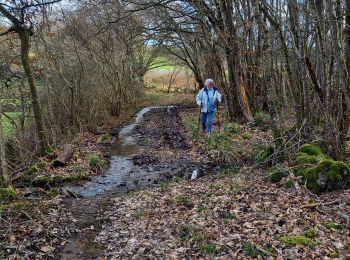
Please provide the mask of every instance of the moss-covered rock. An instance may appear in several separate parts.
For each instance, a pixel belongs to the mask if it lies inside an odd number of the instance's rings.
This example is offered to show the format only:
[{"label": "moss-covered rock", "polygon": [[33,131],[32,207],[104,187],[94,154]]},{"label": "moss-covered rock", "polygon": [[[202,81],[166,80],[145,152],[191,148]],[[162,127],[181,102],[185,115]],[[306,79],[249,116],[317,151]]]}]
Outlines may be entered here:
[{"label": "moss-covered rock", "polygon": [[46,162],[42,160],[39,161],[33,165],[28,168],[25,173],[27,175],[32,175],[36,173],[40,170],[44,169],[46,166]]},{"label": "moss-covered rock", "polygon": [[318,147],[310,144],[306,144],[301,147],[300,152],[297,153],[294,161],[297,167],[296,172],[297,174],[302,176],[308,188],[315,192],[319,192],[331,189],[338,189],[344,187],[350,180],[350,170],[349,166],[345,163],[340,161],[336,161],[322,153],[321,149]]},{"label": "moss-covered rock", "polygon": [[6,188],[0,188],[0,203],[8,203],[12,201],[16,196],[16,193],[13,187],[11,186],[10,186]]},{"label": "moss-covered rock", "polygon": [[282,178],[288,176],[288,171],[286,169],[277,167],[270,167],[267,173],[267,177],[270,182],[275,183],[276,183],[282,180]]},{"label": "moss-covered rock", "polygon": [[320,148],[314,145],[310,144],[305,144],[301,146],[300,151],[300,152],[310,155],[318,156],[319,155],[323,155],[323,154]]},{"label": "moss-covered rock", "polygon": [[295,163],[299,165],[302,164],[314,164],[319,162],[324,157],[310,155],[306,153],[302,152],[299,152],[296,154]]},{"label": "moss-covered rock", "polygon": [[67,176],[46,176],[38,177],[34,179],[31,181],[31,185],[37,187],[44,187],[48,186],[48,187],[57,185],[61,183],[78,181],[86,178],[83,174],[79,173],[78,173]]}]

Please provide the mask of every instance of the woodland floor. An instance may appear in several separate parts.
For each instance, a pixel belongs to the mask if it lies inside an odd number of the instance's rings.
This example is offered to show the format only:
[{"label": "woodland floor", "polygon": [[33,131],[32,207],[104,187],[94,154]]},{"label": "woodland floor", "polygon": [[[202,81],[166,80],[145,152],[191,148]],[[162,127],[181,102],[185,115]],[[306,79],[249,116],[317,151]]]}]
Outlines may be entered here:
[{"label": "woodland floor", "polygon": [[[350,232],[339,212],[346,215],[350,215],[350,190],[332,192],[317,196],[303,188],[287,187],[282,183],[272,184],[266,179],[266,169],[262,166],[254,167],[244,159],[245,154],[256,143],[271,142],[271,135],[268,131],[244,126],[243,134],[237,134],[236,140],[240,161],[223,167],[212,161],[203,147],[204,136],[198,140],[192,138],[188,128],[184,127],[186,118],[197,116],[195,108],[179,107],[171,117],[163,110],[148,113],[145,117],[145,121],[134,130],[140,135],[141,152],[134,158],[134,163],[150,167],[160,163],[169,166],[169,172],[165,173],[160,180],[147,187],[122,193],[113,193],[93,198],[70,198],[63,192],[49,199],[33,199],[29,202],[13,204],[8,211],[1,212],[1,227],[0,258],[18,259],[22,257],[30,259],[219,259],[324,259],[332,258],[350,259]],[[282,238],[292,236],[303,236],[297,245],[289,245]],[[190,174],[194,168],[200,171],[200,178],[190,181]],[[242,136],[248,131],[252,134],[249,139]],[[309,207],[313,203],[321,204]]]}]

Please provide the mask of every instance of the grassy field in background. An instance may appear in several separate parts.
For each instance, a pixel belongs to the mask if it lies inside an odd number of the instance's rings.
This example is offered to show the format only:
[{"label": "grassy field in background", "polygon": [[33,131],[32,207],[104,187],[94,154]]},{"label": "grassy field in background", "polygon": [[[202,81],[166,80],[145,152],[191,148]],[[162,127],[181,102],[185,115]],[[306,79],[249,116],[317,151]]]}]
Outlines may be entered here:
[{"label": "grassy field in background", "polygon": [[165,92],[180,93],[189,93],[196,89],[195,84],[194,78],[192,72],[188,68],[177,66],[171,60],[163,56],[161,56],[156,58],[153,65],[154,69],[151,69],[145,76],[145,81],[146,87],[150,90]]},{"label": "grassy field in background", "polygon": [[189,103],[194,103],[195,98],[195,94],[175,93],[167,93],[153,92],[147,91],[149,92],[146,92],[144,97],[141,103],[141,106],[148,106],[157,105],[159,106],[173,104]]},{"label": "grassy field in background", "polygon": [[159,56],[154,60],[153,65],[152,67],[156,67],[153,69],[150,70],[152,71],[171,72],[174,70],[174,66],[172,65],[170,60],[168,58],[161,56]]},{"label": "grassy field in background", "polygon": [[[8,137],[12,135],[15,129],[14,125],[12,124],[11,120],[10,120],[5,116],[3,114],[1,118],[2,122],[3,129],[4,135],[4,137]],[[5,114],[13,119],[17,122],[18,122],[20,113],[18,112],[6,112]]]}]

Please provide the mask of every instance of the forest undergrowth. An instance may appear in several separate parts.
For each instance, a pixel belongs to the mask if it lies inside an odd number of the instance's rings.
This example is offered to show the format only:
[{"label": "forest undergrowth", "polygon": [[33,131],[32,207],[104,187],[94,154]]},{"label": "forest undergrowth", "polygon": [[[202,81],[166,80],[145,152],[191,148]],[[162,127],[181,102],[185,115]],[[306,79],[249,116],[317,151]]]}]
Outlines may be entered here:
[{"label": "forest undergrowth", "polygon": [[[212,165],[208,172],[200,172],[200,178],[192,181],[185,175],[177,175],[167,180],[160,180],[153,188],[139,189],[101,199],[80,199],[65,189],[64,182],[74,181],[83,184],[89,176],[101,173],[107,166],[108,158],[107,147],[113,136],[104,128],[98,134],[84,133],[74,143],[74,155],[68,165],[53,174],[50,164],[50,156],[42,158],[26,170],[27,180],[31,185],[14,185],[14,190],[8,190],[6,197],[2,197],[1,216],[2,229],[0,250],[2,258],[34,257],[38,259],[66,259],[76,255],[74,247],[79,248],[79,259],[92,259],[96,257],[111,259],[147,257],[152,258],[162,257],[176,259],[187,257],[195,258],[276,259],[292,258],[305,259],[334,258],[344,259],[350,256],[349,226],[350,198],[349,190],[341,189],[325,192],[312,190],[305,180],[305,176],[296,171],[300,165],[295,163],[296,154],[290,154],[285,161],[276,162],[273,156],[273,136],[269,126],[269,117],[261,113],[256,116],[255,124],[243,124],[228,122],[223,109],[214,125],[215,130],[211,136],[205,136],[198,127],[198,111],[194,108],[180,109],[175,136],[183,136],[187,148],[179,149],[153,133],[156,128],[167,129],[168,122],[157,114],[152,115],[141,127],[143,154],[149,161],[176,158],[190,160],[203,165]],[[299,155],[308,156],[316,163],[315,158],[330,159],[312,145],[300,147]],[[179,99],[164,98],[163,103],[178,103]],[[147,102],[160,97],[153,93]],[[85,209],[90,205],[90,213],[84,213]],[[41,182],[35,181],[40,177],[44,177]],[[77,240],[82,245],[76,246]]]}]

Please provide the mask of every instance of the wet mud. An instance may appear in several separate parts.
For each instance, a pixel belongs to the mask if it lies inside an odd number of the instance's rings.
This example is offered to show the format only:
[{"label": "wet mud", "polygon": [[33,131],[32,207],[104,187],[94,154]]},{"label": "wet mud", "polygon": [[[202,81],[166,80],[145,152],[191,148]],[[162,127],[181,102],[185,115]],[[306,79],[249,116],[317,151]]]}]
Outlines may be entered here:
[{"label": "wet mud", "polygon": [[125,192],[133,189],[137,189],[151,186],[170,179],[176,176],[184,178],[188,178],[194,170],[198,170],[202,167],[188,157],[188,149],[189,147],[181,133],[182,126],[178,114],[180,110],[185,108],[170,106],[168,107],[148,107],[143,109],[136,114],[133,121],[123,127],[111,145],[110,151],[111,155],[110,161],[110,165],[106,172],[102,175],[93,177],[90,181],[82,185],[69,187],[70,191],[75,193],[82,197],[89,198],[99,196]]},{"label": "wet mud", "polygon": [[147,107],[138,112],[130,123],[122,127],[110,146],[110,166],[102,175],[93,177],[90,181],[80,185],[67,187],[67,189],[78,195],[77,199],[67,199],[65,205],[72,213],[76,220],[76,233],[67,238],[65,243],[60,250],[60,254],[55,259],[98,259],[105,249],[93,240],[101,229],[102,224],[106,224],[104,219],[100,217],[111,206],[111,198],[125,192],[136,189],[152,187],[161,183],[172,180],[175,176],[182,178],[190,178],[194,170],[203,173],[210,166],[201,164],[189,156],[189,146],[182,134],[184,130],[178,113],[186,107]]}]

